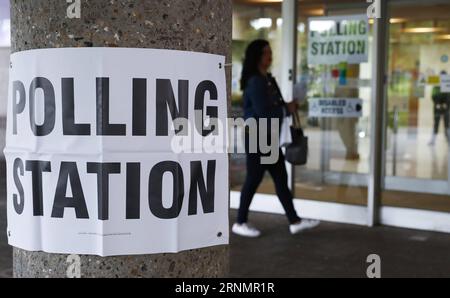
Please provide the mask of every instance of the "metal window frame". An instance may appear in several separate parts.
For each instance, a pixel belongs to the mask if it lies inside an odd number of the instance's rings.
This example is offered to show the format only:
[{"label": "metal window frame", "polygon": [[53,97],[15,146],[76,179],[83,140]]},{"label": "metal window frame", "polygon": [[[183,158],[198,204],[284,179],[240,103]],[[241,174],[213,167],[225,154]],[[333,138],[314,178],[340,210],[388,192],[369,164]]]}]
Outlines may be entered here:
[{"label": "metal window frame", "polygon": [[[299,5],[298,0],[283,0],[282,5],[282,16],[283,22],[282,31],[283,53],[282,67],[281,90],[286,101],[290,101],[292,99],[294,86],[296,84],[297,68],[297,52],[298,34],[297,30],[298,14],[298,7]],[[292,192],[295,192],[295,168],[293,165],[286,163],[286,167],[288,174],[288,180],[289,186]]]},{"label": "metal window frame", "polygon": [[[371,227],[380,223],[380,207],[381,197],[384,175],[384,145],[386,102],[386,92],[385,88],[388,46],[388,32],[387,1],[381,1],[381,13],[383,17],[374,21],[374,29],[372,81],[372,110],[374,113],[371,122],[371,149],[370,170],[368,176],[367,220],[367,225]],[[298,4],[296,0],[283,0],[283,19],[285,23],[285,18],[295,18],[295,23],[297,23],[297,18]],[[295,191],[294,183],[295,179],[295,167],[290,165],[288,173],[291,188],[294,193]],[[285,10],[292,7],[292,1],[296,2],[295,7],[295,12],[286,12]],[[346,6],[345,8],[361,8],[366,6],[360,4]],[[283,27],[283,30],[287,30],[289,36],[293,36],[289,30],[297,30],[291,27]],[[293,38],[295,45],[297,42],[297,34]],[[332,8],[343,8],[340,4]],[[293,23],[291,19],[286,23]],[[285,2],[291,2],[288,6]],[[293,55],[298,55],[295,51]],[[295,65],[290,69],[295,69]],[[287,72],[284,67],[283,72]]]},{"label": "metal window frame", "polygon": [[[417,0],[381,0],[381,12],[382,18],[374,20],[372,75],[372,97],[371,142],[370,167],[369,174],[360,175],[356,174],[346,174],[347,178],[359,184],[367,177],[368,187],[368,193],[366,209],[367,221],[367,226],[371,227],[382,224],[402,226],[401,222],[395,221],[386,213],[386,209],[395,212],[416,212],[420,214],[425,214],[429,219],[434,213],[429,211],[381,206],[381,200],[382,192],[385,187],[392,189],[393,183],[398,182],[406,183],[409,178],[398,178],[386,177],[386,153],[384,149],[386,144],[387,112],[387,79],[389,47],[389,33],[390,5],[395,4],[405,5],[410,4],[416,5],[423,3]],[[282,12],[284,25],[283,30],[283,35],[293,38],[287,42],[287,46],[293,56],[292,64],[283,64],[282,72],[286,74],[291,69],[296,75],[297,43],[296,25],[298,20],[298,0],[283,0]],[[295,178],[296,174],[294,166],[288,165],[288,171],[289,181],[292,191],[295,192]],[[370,3],[366,5],[358,3],[350,5],[337,4],[330,9],[360,8],[367,7]],[[283,92],[291,94],[289,90],[295,84],[295,74],[289,84],[285,84]],[[434,181],[439,188],[441,193],[445,195],[446,189],[445,181]],[[445,3],[449,0],[429,0],[424,5]],[[413,228],[416,226],[405,221],[404,226]],[[443,218],[443,213],[435,212],[436,216]],[[450,172],[448,189],[450,193]],[[416,179],[411,181],[424,182]],[[286,42],[284,36],[282,42]],[[429,229],[420,226],[418,228]],[[332,179],[333,175],[328,178]]]},{"label": "metal window frame", "polygon": [[[386,92],[385,87],[387,63],[388,43],[388,32],[387,1],[381,1],[381,13],[383,17],[374,21],[374,29],[372,81],[372,110],[374,113],[371,122],[372,137],[370,146],[371,150],[370,171],[368,175],[367,221],[367,226],[373,226],[380,223],[380,208],[381,194],[384,176],[384,160],[385,156],[383,148],[384,148]],[[284,0],[282,8],[283,24],[290,24],[283,28],[283,35],[293,38],[288,44],[289,49],[296,49],[297,41],[296,27],[291,26],[291,23],[297,24],[298,6],[298,0]],[[295,180],[295,167],[289,164],[288,173],[291,190],[295,192],[294,182]],[[343,8],[358,8],[367,7],[360,4],[356,5],[350,5]],[[282,71],[286,73],[288,65],[284,63]],[[295,65],[291,65],[289,69],[296,70],[296,62]],[[331,8],[342,8],[342,5],[337,5]],[[292,87],[295,82],[295,77],[292,81]],[[291,42],[294,41],[295,46],[293,48]],[[296,50],[292,55],[297,56]],[[291,34],[293,29],[296,34]],[[283,36],[283,42],[287,41]],[[285,86],[285,88],[291,88],[291,86]],[[296,58],[292,59],[295,63]]]},{"label": "metal window frame", "polygon": [[388,32],[389,26],[388,6],[387,1],[381,1],[381,18],[374,20],[373,42],[372,81],[372,109],[373,113],[371,121],[371,133],[372,137],[371,142],[371,157],[369,177],[369,182],[367,206],[367,225],[371,227],[380,224],[380,217],[381,197],[385,174],[385,151],[386,115],[387,111],[386,106],[386,91],[387,69],[389,44],[388,40],[389,36]]}]

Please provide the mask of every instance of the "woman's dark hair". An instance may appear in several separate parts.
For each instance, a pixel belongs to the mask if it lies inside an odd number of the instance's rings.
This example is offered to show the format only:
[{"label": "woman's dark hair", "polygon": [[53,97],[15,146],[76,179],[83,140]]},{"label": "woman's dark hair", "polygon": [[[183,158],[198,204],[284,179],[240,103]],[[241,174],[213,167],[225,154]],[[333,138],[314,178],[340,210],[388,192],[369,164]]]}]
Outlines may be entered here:
[{"label": "woman's dark hair", "polygon": [[259,64],[262,58],[265,47],[269,45],[269,41],[259,39],[250,43],[246,50],[243,66],[242,74],[241,79],[241,89],[244,90],[250,77],[259,73]]}]

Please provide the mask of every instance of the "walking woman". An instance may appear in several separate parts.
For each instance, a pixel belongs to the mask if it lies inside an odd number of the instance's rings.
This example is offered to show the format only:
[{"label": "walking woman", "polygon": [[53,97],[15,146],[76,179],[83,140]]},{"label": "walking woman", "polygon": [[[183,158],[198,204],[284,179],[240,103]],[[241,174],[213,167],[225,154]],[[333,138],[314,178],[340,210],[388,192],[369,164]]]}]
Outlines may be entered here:
[{"label": "walking woman", "polygon": [[[272,51],[269,43],[264,40],[256,40],[249,45],[246,51],[243,68],[241,82],[241,87],[244,92],[244,107],[245,119],[253,118],[257,120],[263,118],[269,119],[269,126],[272,121],[278,121],[281,123],[284,117],[291,113],[297,112],[297,107],[296,103],[285,104],[280,93],[277,83],[268,71],[272,63]],[[290,226],[290,233],[296,234],[304,230],[316,227],[320,223],[317,221],[301,219],[297,214],[294,207],[292,194],[288,187],[288,180],[284,156],[280,148],[278,161],[274,164],[262,164],[261,159],[262,153],[249,153],[248,148],[248,131],[246,137],[246,148],[247,174],[245,183],[241,192],[240,207],[238,213],[237,223],[232,228],[233,233],[246,237],[259,237],[261,233],[254,227],[248,224],[248,215],[250,206],[253,198],[263,178],[266,171],[268,171],[274,181],[277,195],[286,213]],[[258,136],[260,129],[258,126]],[[265,130],[270,132],[270,128]],[[270,136],[266,137],[270,140]]]}]

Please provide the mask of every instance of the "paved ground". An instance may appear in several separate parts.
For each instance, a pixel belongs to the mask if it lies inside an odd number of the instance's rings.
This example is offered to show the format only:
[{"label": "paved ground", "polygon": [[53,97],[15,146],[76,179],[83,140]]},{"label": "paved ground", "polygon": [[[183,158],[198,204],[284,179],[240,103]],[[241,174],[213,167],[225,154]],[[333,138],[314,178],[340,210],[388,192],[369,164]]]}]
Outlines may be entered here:
[{"label": "paved ground", "polygon": [[[382,227],[371,229],[356,226],[327,223],[322,223],[319,228],[294,237],[288,233],[286,222],[283,216],[253,213],[251,219],[255,225],[263,230],[264,234],[260,239],[248,239],[232,236],[231,241],[231,277],[366,277],[366,257],[371,254],[379,254],[382,260],[382,277],[450,277],[450,235],[443,234]],[[0,162],[0,277],[11,277],[11,250],[6,243],[6,225],[5,182],[4,165]],[[231,218],[235,217],[235,211],[232,211]]]},{"label": "paved ground", "polygon": [[450,277],[450,235],[384,227],[380,227],[372,229],[357,226],[328,223],[322,223],[320,227],[294,237],[288,233],[285,218],[277,215],[260,214],[254,213],[252,217],[253,224],[265,232],[262,238],[256,240],[231,237],[231,273],[233,277],[366,277],[367,266],[366,261],[367,257],[372,254],[379,254],[382,264],[381,269],[383,277]]}]

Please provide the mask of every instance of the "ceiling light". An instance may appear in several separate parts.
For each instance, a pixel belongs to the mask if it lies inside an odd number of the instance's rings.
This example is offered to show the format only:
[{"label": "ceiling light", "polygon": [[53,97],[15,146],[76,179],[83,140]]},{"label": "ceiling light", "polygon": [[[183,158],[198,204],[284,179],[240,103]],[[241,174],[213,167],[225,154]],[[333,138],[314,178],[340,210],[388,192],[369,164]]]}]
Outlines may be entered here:
[{"label": "ceiling light", "polygon": [[391,18],[390,21],[391,24],[395,24],[402,23],[406,22],[408,20],[401,18]]},{"label": "ceiling light", "polygon": [[272,19],[270,18],[257,18],[259,19],[255,19],[251,21],[250,20],[250,24],[255,30],[259,30],[264,28],[268,28],[272,27]]},{"label": "ceiling light", "polygon": [[403,29],[403,32],[406,33],[434,33],[446,31],[445,30],[444,28],[434,27],[416,27],[414,28],[407,28]]},{"label": "ceiling light", "polygon": [[450,34],[443,34],[445,35],[440,35],[436,36],[436,39],[443,40],[450,40]]},{"label": "ceiling light", "polygon": [[283,19],[281,18],[277,18],[276,23],[278,27],[281,27],[283,23]]}]

